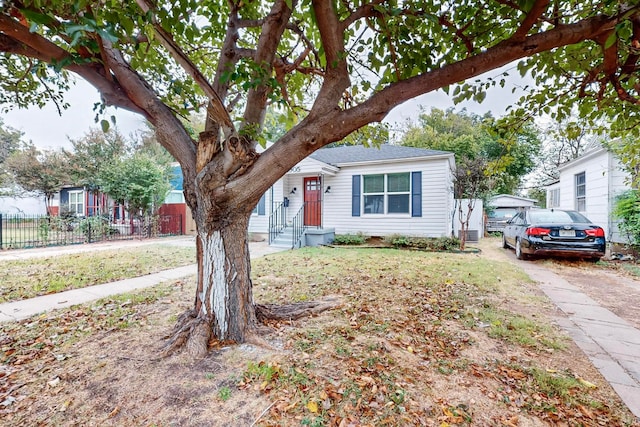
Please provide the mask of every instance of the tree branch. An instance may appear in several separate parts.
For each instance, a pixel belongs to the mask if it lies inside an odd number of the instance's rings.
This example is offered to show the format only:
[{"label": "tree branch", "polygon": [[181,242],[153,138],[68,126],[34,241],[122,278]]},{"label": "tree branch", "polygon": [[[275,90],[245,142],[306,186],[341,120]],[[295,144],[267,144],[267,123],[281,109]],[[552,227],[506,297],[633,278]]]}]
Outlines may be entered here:
[{"label": "tree branch", "polygon": [[[224,134],[228,136],[235,132],[235,128],[229,114],[225,108],[221,99],[218,94],[206,78],[167,32],[161,26],[154,18],[153,27],[158,39],[171,55],[194,80],[203,91],[208,98],[210,102],[208,110],[211,116],[222,126]],[[153,10],[146,0],[135,0],[145,14]]]},{"label": "tree branch", "polygon": [[[26,56],[51,64],[60,63],[70,57],[69,53],[36,33],[31,33],[28,28],[3,14],[0,14],[0,38],[0,51],[22,53]],[[81,64],[71,64],[62,67],[77,74],[96,88],[107,105],[117,106],[142,115],[148,119],[147,113],[129,99],[118,84],[105,76],[102,67],[95,63]],[[20,44],[24,46],[18,48]]]},{"label": "tree branch", "polygon": [[546,10],[550,2],[549,0],[537,0],[534,4],[529,12],[523,21],[520,26],[513,35],[512,39],[516,41],[520,41],[524,40],[526,36],[533,26],[539,19]]},{"label": "tree branch", "polygon": [[[255,76],[266,80],[271,77],[277,48],[281,40],[290,18],[292,11],[288,6],[286,0],[279,0],[274,2],[270,12],[264,21],[261,34],[258,40],[254,60],[256,65],[261,68],[262,76]],[[265,83],[249,90],[247,96],[247,104],[243,118],[244,120],[243,127],[257,126],[257,128],[261,128],[264,120],[264,116],[266,109],[268,92],[270,91],[270,87]],[[292,7],[295,7],[295,1],[292,1]]]}]

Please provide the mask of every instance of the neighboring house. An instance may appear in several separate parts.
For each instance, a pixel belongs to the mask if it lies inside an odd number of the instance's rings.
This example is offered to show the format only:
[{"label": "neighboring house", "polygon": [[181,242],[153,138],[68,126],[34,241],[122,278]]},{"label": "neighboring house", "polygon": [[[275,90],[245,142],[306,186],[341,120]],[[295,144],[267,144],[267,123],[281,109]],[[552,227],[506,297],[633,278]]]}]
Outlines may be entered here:
[{"label": "neighboring house", "polygon": [[305,245],[298,242],[304,231],[308,244],[326,243],[332,239],[334,234],[353,234],[360,233],[371,236],[386,236],[395,234],[411,236],[438,237],[451,235],[454,209],[453,188],[453,170],[455,166],[454,153],[385,144],[377,148],[367,148],[363,146],[343,146],[318,150],[292,168],[283,178],[276,182],[260,201],[251,218],[249,229],[252,233],[269,234],[271,243],[280,243],[287,246]]},{"label": "neighboring house", "polygon": [[487,232],[502,232],[508,220],[515,216],[520,210],[532,207],[535,205],[536,200],[517,196],[504,194],[500,194],[490,198],[488,202],[489,207],[487,217]]},{"label": "neighboring house", "polygon": [[43,196],[35,194],[27,194],[23,196],[0,196],[0,214],[21,215],[42,215],[46,213],[46,205]]},{"label": "neighboring house", "polygon": [[608,241],[618,243],[626,243],[627,239],[619,233],[616,221],[612,214],[617,196],[629,189],[627,182],[628,175],[623,169],[615,155],[598,144],[578,158],[559,166],[559,180],[547,186],[547,208],[571,209],[579,211],[589,218],[594,223],[604,228]]},{"label": "neighboring house", "polygon": [[160,216],[167,215],[174,216],[179,215],[181,219],[180,225],[175,222],[163,224],[161,224],[163,234],[196,234],[196,226],[190,209],[187,205],[184,197],[183,186],[183,175],[180,166],[176,163],[172,164],[173,173],[173,177],[170,182],[172,188],[159,210]]}]

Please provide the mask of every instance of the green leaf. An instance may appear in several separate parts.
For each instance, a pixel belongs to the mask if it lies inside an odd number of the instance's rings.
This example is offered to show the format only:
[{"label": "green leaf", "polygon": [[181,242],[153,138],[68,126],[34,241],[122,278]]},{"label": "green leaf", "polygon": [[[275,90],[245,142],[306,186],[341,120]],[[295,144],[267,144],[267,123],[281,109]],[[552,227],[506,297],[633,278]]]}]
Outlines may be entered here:
[{"label": "green leaf", "polygon": [[109,131],[110,125],[109,121],[103,119],[100,123],[102,129],[105,133]]},{"label": "green leaf", "polygon": [[617,32],[613,31],[612,31],[610,35],[607,38],[605,42],[604,48],[607,49],[608,49],[616,43],[618,39]]}]

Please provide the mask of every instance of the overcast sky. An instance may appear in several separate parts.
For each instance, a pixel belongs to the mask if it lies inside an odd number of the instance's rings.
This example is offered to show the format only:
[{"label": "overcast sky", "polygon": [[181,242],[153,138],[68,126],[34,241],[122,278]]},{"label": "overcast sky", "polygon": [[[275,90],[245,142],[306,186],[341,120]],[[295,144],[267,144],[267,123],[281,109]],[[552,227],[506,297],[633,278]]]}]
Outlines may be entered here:
[{"label": "overcast sky", "polygon": [[[27,110],[14,110],[2,115],[4,124],[24,132],[24,139],[33,142],[37,147],[44,148],[72,147],[68,139],[79,139],[93,127],[99,127],[94,118],[93,104],[100,100],[97,90],[81,80],[69,93],[67,99],[71,106],[59,115],[55,106],[51,104],[42,109],[34,107]],[[407,120],[416,120],[420,111],[420,105],[428,109],[433,107],[444,109],[454,106],[451,98],[442,91],[437,91],[406,102],[392,111],[385,120],[393,128],[401,127]],[[467,102],[455,106],[457,111],[465,107],[468,111],[482,115],[490,110],[495,118],[503,115],[507,107],[516,101],[523,92],[519,90],[512,94],[513,84],[507,84],[504,89],[498,88],[490,89],[484,103]],[[105,118],[115,114],[118,128],[125,136],[145,127],[142,116],[119,109],[109,108]],[[509,80],[518,85],[517,72],[512,71]],[[493,76],[499,75],[502,71],[498,70],[488,74]]]}]

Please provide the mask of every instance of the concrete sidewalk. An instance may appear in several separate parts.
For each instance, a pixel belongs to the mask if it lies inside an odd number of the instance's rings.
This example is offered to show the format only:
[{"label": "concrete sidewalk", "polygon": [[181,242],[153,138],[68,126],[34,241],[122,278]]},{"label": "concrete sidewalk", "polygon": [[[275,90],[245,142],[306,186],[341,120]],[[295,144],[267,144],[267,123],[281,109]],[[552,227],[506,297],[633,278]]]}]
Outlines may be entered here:
[{"label": "concrete sidewalk", "polygon": [[640,331],[623,319],[606,309],[558,275],[541,266],[532,263],[518,262],[519,266],[533,279],[540,283],[540,287],[545,293],[566,316],[557,318],[558,324],[569,333],[571,337],[610,384],[640,423]]},{"label": "concrete sidewalk", "polygon": [[[134,290],[154,286],[164,281],[175,280],[197,274],[197,264],[193,264],[139,277],[112,282],[23,300],[0,304],[0,322],[15,321],[25,319],[40,313],[92,301],[112,295],[122,294]],[[184,246],[195,245],[195,239],[191,236],[175,238],[123,241],[65,247],[8,251],[0,252],[0,261],[5,260],[26,259],[75,253],[117,249],[155,244],[163,244]],[[249,246],[250,258],[255,258],[284,250],[284,249],[271,247],[265,242],[250,242]]]}]

